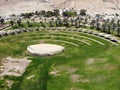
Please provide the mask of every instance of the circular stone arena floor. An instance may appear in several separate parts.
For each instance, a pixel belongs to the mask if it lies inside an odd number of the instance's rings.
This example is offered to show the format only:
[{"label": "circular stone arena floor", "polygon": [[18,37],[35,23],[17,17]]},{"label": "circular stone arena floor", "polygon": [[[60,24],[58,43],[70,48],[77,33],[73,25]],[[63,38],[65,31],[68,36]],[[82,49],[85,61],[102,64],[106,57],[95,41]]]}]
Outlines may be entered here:
[{"label": "circular stone arena floor", "polygon": [[27,51],[31,54],[41,56],[49,56],[57,54],[61,52],[65,49],[63,46],[52,44],[34,44],[36,45],[31,45],[27,47]]}]

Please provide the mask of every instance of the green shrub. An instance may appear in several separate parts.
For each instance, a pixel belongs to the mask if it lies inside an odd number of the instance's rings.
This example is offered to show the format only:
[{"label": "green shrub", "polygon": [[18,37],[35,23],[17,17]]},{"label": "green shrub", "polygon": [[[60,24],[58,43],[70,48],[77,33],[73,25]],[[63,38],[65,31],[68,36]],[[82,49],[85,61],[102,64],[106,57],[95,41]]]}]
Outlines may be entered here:
[{"label": "green shrub", "polygon": [[2,88],[6,87],[5,80],[0,80],[0,88]]},{"label": "green shrub", "polygon": [[63,16],[68,16],[69,17],[73,16],[77,16],[77,13],[72,11],[65,11],[67,12],[63,12]]}]

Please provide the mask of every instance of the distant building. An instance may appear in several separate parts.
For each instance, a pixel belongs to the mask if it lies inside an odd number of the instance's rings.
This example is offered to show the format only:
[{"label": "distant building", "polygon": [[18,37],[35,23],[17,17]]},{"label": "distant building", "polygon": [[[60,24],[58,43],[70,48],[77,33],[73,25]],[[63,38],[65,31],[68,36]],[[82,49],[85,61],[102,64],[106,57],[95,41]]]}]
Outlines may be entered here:
[{"label": "distant building", "polygon": [[65,9],[59,9],[59,15],[62,16],[64,11],[65,12],[68,10],[64,8]]},{"label": "distant building", "polygon": [[68,10],[64,8],[63,11],[64,12],[66,12]]},{"label": "distant building", "polygon": [[59,9],[59,15],[62,16],[63,14],[63,9]]}]

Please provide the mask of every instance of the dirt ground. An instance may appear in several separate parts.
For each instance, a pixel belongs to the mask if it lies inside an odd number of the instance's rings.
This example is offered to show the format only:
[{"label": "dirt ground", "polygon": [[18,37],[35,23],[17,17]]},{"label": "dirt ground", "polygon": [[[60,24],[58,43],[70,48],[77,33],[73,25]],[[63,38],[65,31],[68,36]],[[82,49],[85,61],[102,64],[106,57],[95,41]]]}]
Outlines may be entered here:
[{"label": "dirt ground", "polygon": [[120,10],[118,10],[118,8],[120,5],[120,0],[118,0],[118,4],[117,5],[117,0],[0,0],[0,16],[4,16],[12,14],[19,14],[21,13],[34,11],[39,10],[52,10],[53,8],[57,8],[64,9],[62,8],[72,9],[72,8],[78,11],[81,9],[87,9],[89,13],[98,13],[102,14],[107,13],[107,14],[118,13],[120,12]]}]

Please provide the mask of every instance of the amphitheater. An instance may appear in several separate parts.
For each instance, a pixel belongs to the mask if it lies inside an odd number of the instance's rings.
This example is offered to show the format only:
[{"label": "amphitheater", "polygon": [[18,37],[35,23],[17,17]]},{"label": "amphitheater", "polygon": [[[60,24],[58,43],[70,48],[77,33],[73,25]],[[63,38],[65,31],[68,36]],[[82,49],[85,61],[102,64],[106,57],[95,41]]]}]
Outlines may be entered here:
[{"label": "amphitheater", "polygon": [[[20,27],[17,22],[18,18],[15,21],[13,26],[7,23],[11,20],[9,17],[7,22],[3,25],[0,24],[0,90],[120,90],[120,48],[120,38],[119,36],[120,32],[114,30],[109,33],[113,34],[108,34],[107,29],[105,32],[101,30],[97,30],[96,27],[93,30],[90,26],[91,19],[84,26],[84,20],[81,23],[78,27],[78,23],[75,22],[71,24],[70,19],[68,22],[70,26],[65,25],[64,21],[62,16],[60,16],[63,21],[61,26],[57,26],[57,23],[53,19],[53,24],[56,24],[56,25],[51,25],[50,20],[51,22],[54,16],[49,18],[36,16],[38,14],[34,14],[30,19],[26,18],[21,18],[22,24]],[[0,14],[3,18],[12,14],[18,14],[35,11],[36,10],[51,10],[55,7],[64,8],[64,7],[69,8],[73,8],[79,11],[80,7],[82,9],[84,8],[90,11],[90,13],[99,13],[103,14],[107,13],[110,14],[115,13],[119,11],[115,6],[116,2],[113,2],[114,0],[72,0],[30,0],[4,0],[6,1],[0,0]],[[30,21],[31,26],[28,25],[28,21]],[[44,26],[40,23],[43,22]],[[35,27],[34,24],[38,24]],[[84,18],[84,17],[80,16],[84,19]],[[56,3],[56,5],[53,4]],[[93,19],[95,18],[90,18]]]},{"label": "amphitheater", "polygon": [[[6,83],[10,86],[13,84],[13,80],[10,76],[20,76],[24,75],[23,77],[24,79],[19,80],[19,81],[23,80],[21,84],[20,83],[16,84],[20,86],[23,90],[25,89],[36,88],[36,86],[32,85],[30,87],[30,81],[33,85],[37,79],[40,77],[42,78],[39,80],[43,80],[45,77],[52,76],[52,79],[46,79],[49,80],[48,88],[52,88],[52,90],[53,90],[52,86],[53,82],[52,81],[53,79],[56,90],[59,90],[57,84],[55,84],[58,81],[60,85],[61,84],[65,87],[62,83],[55,78],[60,77],[61,77],[61,79],[64,83],[66,86],[67,80],[68,79],[63,76],[65,75],[70,78],[69,79],[68,83],[73,83],[73,85],[78,84],[88,85],[91,81],[91,80],[99,77],[104,74],[111,73],[116,69],[117,71],[117,67],[114,67],[112,63],[108,60],[111,60],[111,57],[107,57],[111,55],[112,55],[115,61],[116,60],[120,57],[115,57],[115,56],[111,50],[111,48],[116,51],[116,54],[119,55],[119,51],[116,50],[119,46],[120,42],[118,38],[114,36],[90,30],[77,28],[53,27],[49,28],[39,27],[41,28],[36,28],[19,30],[19,29],[11,31],[0,31],[0,47],[5,47],[1,49],[0,50],[1,54],[3,55],[0,57],[6,59],[4,58],[8,56],[11,58],[7,58],[7,62],[3,62],[3,65],[1,66],[2,74],[1,76],[9,76],[5,79],[7,79]],[[38,45],[47,45],[44,50],[38,49],[36,47],[32,47],[32,49],[36,49],[36,53],[31,52],[31,46],[36,46]],[[87,86],[83,87],[75,86],[77,87],[72,87],[68,85],[68,90],[76,89],[81,89],[86,87]],[[46,85],[47,81],[45,79],[45,82],[41,81],[45,85],[39,87],[42,88],[46,88],[45,84]],[[98,72],[98,70],[99,74],[94,78],[91,76]],[[111,79],[110,78],[110,77],[104,76],[105,80]],[[12,86],[12,90],[14,88],[18,89],[19,87],[17,86]],[[9,60],[13,66],[14,65],[12,68],[8,62]],[[84,73],[84,74],[80,73],[80,74],[75,73],[78,72],[82,72],[83,69]],[[28,59],[22,59],[23,58],[21,57],[26,57],[27,55]],[[47,74],[43,72],[47,70],[50,70],[46,72],[49,74]],[[90,75],[90,77],[86,76],[83,75],[86,74]],[[20,59],[15,58],[13,57],[18,57],[18,55]],[[93,85],[90,89],[95,88]],[[48,52],[52,52],[52,54],[48,54]],[[51,44],[52,46],[56,45],[56,46],[52,48]],[[53,52],[56,50],[57,54]],[[40,76],[38,73],[40,69]],[[3,51],[7,48],[6,52]],[[42,53],[38,51],[42,50]],[[86,65],[83,68],[82,65]],[[95,84],[98,86],[99,88],[99,84]],[[29,67],[26,69],[27,65]],[[91,73],[89,72],[95,72],[93,73],[89,74]],[[94,82],[99,82],[95,80]],[[37,47],[42,47],[43,46],[39,46]],[[102,67],[102,71],[100,70]],[[66,74],[67,72],[68,74],[67,76]],[[48,57],[45,56],[50,56]],[[10,61],[13,60],[12,62]],[[7,69],[4,68],[9,68]],[[117,81],[112,81],[115,82]]]}]

